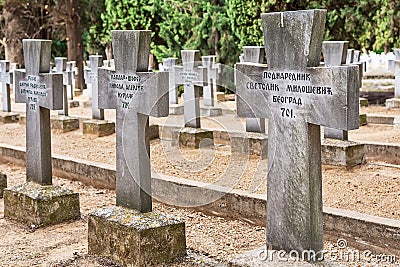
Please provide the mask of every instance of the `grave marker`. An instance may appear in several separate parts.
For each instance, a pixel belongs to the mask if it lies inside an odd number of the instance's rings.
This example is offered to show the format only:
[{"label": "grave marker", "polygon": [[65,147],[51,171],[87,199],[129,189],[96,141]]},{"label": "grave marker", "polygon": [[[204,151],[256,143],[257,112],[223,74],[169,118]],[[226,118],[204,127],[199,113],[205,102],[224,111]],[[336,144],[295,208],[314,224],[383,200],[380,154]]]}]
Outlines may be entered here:
[{"label": "grave marker", "polygon": [[25,223],[38,225],[53,224],[74,219],[80,218],[79,203],[79,194],[73,192],[57,186],[52,186],[51,143],[50,118],[50,109],[61,109],[63,104],[63,79],[62,74],[49,73],[50,69],[50,62],[51,40],[23,40],[23,50],[26,70],[15,70],[15,102],[20,103],[26,103],[26,184],[6,189],[4,195],[5,217],[17,220]]},{"label": "grave marker", "polygon": [[394,63],[395,86],[394,94],[394,98],[388,99],[386,100],[386,104],[385,102],[387,108],[400,108],[400,49],[394,49],[394,54],[395,58]]},{"label": "grave marker", "polygon": [[217,87],[220,69],[220,64],[216,63],[216,55],[212,55],[208,56],[201,56],[202,61],[202,65],[205,69],[207,73],[207,77],[206,82],[203,87],[203,100],[204,106],[200,110],[200,116],[210,117],[222,115],[222,109],[220,108],[214,107],[215,102],[214,97],[216,94],[216,89]]},{"label": "grave marker", "polygon": [[165,72],[166,70],[169,74],[169,103],[172,104],[178,104],[178,93],[177,86],[175,82],[175,72],[175,67],[177,64],[177,58],[165,58],[167,59],[163,59],[163,67]]},{"label": "grave marker", "polygon": [[[112,43],[115,62],[115,71],[105,68],[99,68],[99,108],[116,109],[117,134],[116,149],[116,201],[117,207],[106,208],[93,213],[89,216],[89,253],[108,257],[124,265],[135,266],[148,266],[185,255],[185,243],[184,224],[167,215],[156,213],[150,213],[152,209],[150,157],[150,144],[147,134],[149,130],[149,116],[168,116],[168,73],[162,72],[154,73],[148,71],[151,35],[151,31],[112,31]],[[156,231],[161,234],[150,234]]]},{"label": "grave marker", "polygon": [[[247,62],[258,63],[262,64],[264,62],[265,58],[265,47],[263,46],[244,46],[243,49],[243,62]],[[252,132],[265,133],[265,118],[246,118],[246,132]]]},{"label": "grave marker", "polygon": [[[69,75],[70,84],[67,84],[67,96],[69,100],[73,100],[75,88],[75,81],[76,77],[75,72],[75,61],[68,61],[66,64],[66,71],[67,75]],[[79,102],[78,103],[79,105]]]},{"label": "grave marker", "polygon": [[66,68],[67,58],[63,57],[56,57],[55,60],[55,69],[54,73],[58,73],[63,75],[63,109],[57,112],[60,115],[68,116],[68,104],[67,89],[67,85],[71,84],[70,74],[66,72]]},{"label": "grave marker", "polygon": [[8,60],[0,60],[0,77],[2,89],[2,103],[3,111],[6,112],[11,112],[11,102],[10,89],[10,85],[12,82],[12,74],[10,71],[10,65]]},{"label": "grave marker", "polygon": [[268,134],[268,151],[267,226],[267,244],[278,249],[303,251],[308,250],[321,251],[323,247],[323,233],[320,125],[341,129],[355,129],[359,127],[358,106],[358,96],[354,98],[348,96],[358,94],[357,84],[358,74],[356,66],[319,67],[323,34],[326,17],[325,9],[265,14],[261,14],[268,67],[260,64],[237,63],[237,105],[238,115],[242,117],[269,117]]}]

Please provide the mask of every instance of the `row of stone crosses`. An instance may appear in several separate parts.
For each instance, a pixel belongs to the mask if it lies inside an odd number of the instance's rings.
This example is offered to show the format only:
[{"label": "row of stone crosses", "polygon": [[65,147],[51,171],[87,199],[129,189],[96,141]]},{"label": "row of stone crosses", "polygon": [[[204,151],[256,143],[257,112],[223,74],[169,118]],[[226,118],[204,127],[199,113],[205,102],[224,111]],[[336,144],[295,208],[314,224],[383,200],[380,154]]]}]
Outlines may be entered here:
[{"label": "row of stone crosses", "polygon": [[[244,50],[243,61],[236,64],[237,112],[241,118],[269,118],[268,137],[268,161],[266,243],[274,248],[301,252],[305,250],[321,251],[323,247],[321,146],[320,125],[342,131],[357,129],[359,125],[359,108],[360,66],[346,63],[347,42],[322,43],[326,18],[326,10],[309,10],[261,14],[265,45],[265,49],[251,47]],[[175,92],[170,100],[169,82],[174,79],[181,79],[185,87],[184,99],[198,107],[198,90],[194,90],[205,71],[199,71],[200,60],[198,51],[188,50],[182,51],[183,66],[179,76],[169,70],[178,68],[173,64],[164,63],[168,71],[158,72],[149,71],[149,60],[151,32],[142,30],[112,31],[112,43],[115,65],[115,69],[99,67],[97,75],[92,75],[92,100],[97,103],[99,109],[116,109],[116,206],[103,208],[90,214],[88,223],[89,253],[109,258],[125,266],[147,266],[186,255],[185,227],[183,222],[169,215],[152,211],[151,177],[149,153],[149,140],[146,136],[149,116],[169,116],[169,101],[176,101]],[[14,70],[15,102],[26,103],[26,184],[4,189],[4,208],[5,218],[40,226],[80,218],[79,195],[67,189],[52,185],[51,145],[50,132],[50,110],[62,109],[65,96],[63,92],[63,75],[57,72],[50,73],[50,62],[51,40],[23,40],[25,69]],[[185,106],[185,115],[188,126],[199,127],[197,111],[187,111]],[[325,54],[325,65],[321,67],[320,60],[322,47]],[[98,67],[98,63],[90,63],[91,71]],[[264,64],[264,51],[268,65]]]}]

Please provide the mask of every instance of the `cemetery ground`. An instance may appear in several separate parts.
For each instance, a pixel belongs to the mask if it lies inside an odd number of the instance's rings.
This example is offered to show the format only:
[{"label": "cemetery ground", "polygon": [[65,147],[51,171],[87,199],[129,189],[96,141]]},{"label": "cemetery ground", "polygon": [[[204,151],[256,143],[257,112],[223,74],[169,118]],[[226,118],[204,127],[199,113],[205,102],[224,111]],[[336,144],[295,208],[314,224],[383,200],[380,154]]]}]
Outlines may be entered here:
[{"label": "cemetery ground", "polygon": [[[109,262],[87,255],[87,213],[115,203],[115,194],[114,190],[98,189],[77,182],[55,177],[54,183],[71,189],[80,193],[82,218],[80,221],[42,228],[29,228],[4,220],[2,198],[0,202],[0,234],[3,238],[0,247],[2,265],[7,266],[115,266]],[[400,163],[395,160],[386,161],[378,158],[367,159],[367,164],[351,168],[323,165],[323,196],[324,206],[349,210],[399,220],[400,214],[398,207],[400,203]],[[151,156],[153,172],[182,178],[223,185],[227,181],[219,179],[224,173],[232,174],[233,188],[243,190],[251,190],[257,193],[266,193],[266,171],[267,161],[254,155],[247,157],[232,155],[230,145],[217,145],[213,147],[196,150],[185,148],[175,149],[169,143],[156,139],[151,142]],[[188,209],[176,208],[156,203],[155,210],[170,213],[183,219],[186,224],[187,245],[189,250],[189,256],[181,262],[170,263],[165,266],[208,266],[220,266],[216,262],[226,262],[241,253],[261,247],[265,244],[265,227],[253,225],[239,220],[230,220],[214,216],[209,216],[200,212]],[[52,132],[52,155],[65,155],[74,158],[115,165],[115,134],[103,137],[95,137],[83,135],[81,129],[66,133]],[[371,124],[350,132],[350,140],[363,141],[377,141],[387,143],[400,143],[398,132],[392,125],[375,125]],[[21,147],[25,147],[25,126],[17,123],[0,125],[0,143]],[[9,185],[15,185],[23,182],[25,178],[25,168],[10,163],[1,163],[1,169],[9,176]],[[224,127],[220,120],[239,120],[228,114],[219,119],[202,118],[203,127]],[[70,116],[90,117],[90,108],[71,108]],[[365,111],[374,113],[385,112],[384,108],[376,107],[361,108],[361,114]],[[346,266],[375,266],[376,263],[359,262],[346,264]],[[106,119],[113,119],[115,115],[114,111],[106,110]],[[325,242],[325,249],[333,248],[334,243]],[[23,107],[16,105],[13,110],[23,111]],[[237,132],[241,125],[232,126]],[[225,104],[231,107],[236,105],[229,102]],[[156,119],[161,123],[166,119]]]}]

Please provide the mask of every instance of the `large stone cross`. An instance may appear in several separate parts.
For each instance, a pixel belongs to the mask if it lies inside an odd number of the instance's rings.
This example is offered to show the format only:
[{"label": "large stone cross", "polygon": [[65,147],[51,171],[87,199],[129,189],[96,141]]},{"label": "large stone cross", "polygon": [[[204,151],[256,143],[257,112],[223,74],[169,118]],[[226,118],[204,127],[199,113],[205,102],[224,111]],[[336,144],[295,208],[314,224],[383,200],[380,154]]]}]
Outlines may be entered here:
[{"label": "large stone cross", "polygon": [[116,154],[117,158],[116,173],[116,191],[117,205],[137,210],[141,212],[148,212],[152,210],[150,156],[150,145],[147,133],[149,128],[148,115],[157,117],[168,116],[169,110],[168,97],[168,73],[164,72],[153,73],[148,71],[151,35],[151,31],[138,31],[112,31],[112,44],[115,63],[115,72],[105,68],[99,68],[99,107],[106,109],[116,109],[116,143],[117,149]]},{"label": "large stone cross", "polygon": [[200,120],[200,105],[199,101],[200,95],[200,88],[207,79],[207,73],[206,68],[202,67],[201,62],[199,50],[182,50],[181,52],[182,62],[183,68],[181,72],[177,73],[178,80],[177,84],[184,84],[184,123],[185,127],[199,128],[201,127]]},{"label": "large stone cross", "polygon": [[43,185],[50,185],[52,181],[51,133],[50,128],[50,110],[57,110],[63,108],[63,74],[50,73],[51,40],[34,40],[23,40],[23,49],[25,66],[25,70],[15,70],[15,99],[16,103],[26,103],[26,179]]},{"label": "large stone cross", "polygon": [[10,64],[8,60],[0,60],[0,79],[2,90],[2,107],[3,111],[7,112],[11,112],[11,104],[10,89],[10,85],[12,82],[12,74],[10,71]]},{"label": "large stone cross", "polygon": [[322,182],[320,125],[341,129],[355,129],[359,127],[359,117],[356,113],[358,102],[357,90],[358,68],[354,66],[319,67],[322,42],[326,18],[326,10],[309,10],[261,14],[268,67],[260,64],[240,63],[236,65],[237,97],[237,109],[239,116],[268,118],[268,169],[267,192],[267,245],[277,249],[302,251],[307,250],[321,251],[323,246]]},{"label": "large stone cross", "polygon": [[104,109],[99,108],[99,104],[98,99],[99,99],[98,78],[98,73],[99,67],[101,67],[103,63],[103,57],[98,55],[91,55],[89,56],[90,68],[87,72],[87,82],[91,84],[92,96],[92,119],[95,119],[104,120]]}]

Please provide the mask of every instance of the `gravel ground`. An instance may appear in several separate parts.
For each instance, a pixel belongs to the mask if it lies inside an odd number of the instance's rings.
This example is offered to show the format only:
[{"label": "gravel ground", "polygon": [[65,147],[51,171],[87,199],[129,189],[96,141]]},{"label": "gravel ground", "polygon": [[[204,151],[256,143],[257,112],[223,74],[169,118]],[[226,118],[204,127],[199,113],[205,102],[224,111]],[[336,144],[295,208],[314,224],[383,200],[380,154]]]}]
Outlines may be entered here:
[{"label": "gravel ground", "polygon": [[[118,266],[106,260],[87,255],[87,217],[90,212],[102,207],[113,205],[115,201],[115,192],[111,190],[99,190],[81,183],[54,177],[54,184],[66,187],[80,193],[82,219],[78,221],[36,229],[20,225],[13,222],[4,220],[4,203],[0,198],[0,232],[1,240],[0,244],[1,266],[51,266],[55,267],[78,266],[92,267],[97,266]],[[169,207],[155,202],[153,210],[169,213],[185,221],[188,252],[188,256],[184,259],[158,266],[162,267],[166,266],[173,267],[227,266],[227,262],[239,254],[261,247],[265,244],[265,228],[252,225],[236,220],[228,220],[185,209]],[[11,164],[0,163],[0,169],[8,175],[9,187],[23,182],[25,178],[25,169]],[[358,262],[345,263],[345,266],[376,266],[379,262],[372,255],[367,258],[363,258]],[[325,242],[325,249],[333,251],[339,249],[335,243]],[[353,248],[340,250],[343,254],[352,252]],[[398,266],[385,264],[380,266]]]}]

